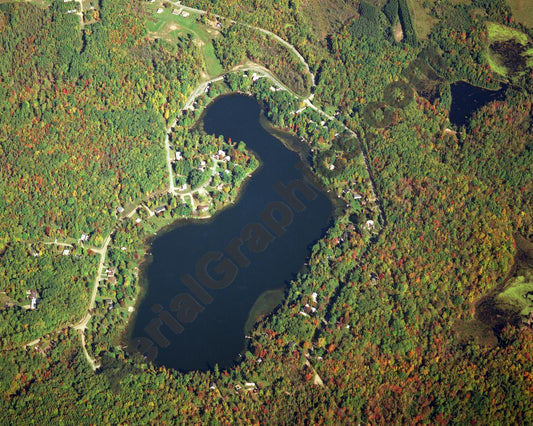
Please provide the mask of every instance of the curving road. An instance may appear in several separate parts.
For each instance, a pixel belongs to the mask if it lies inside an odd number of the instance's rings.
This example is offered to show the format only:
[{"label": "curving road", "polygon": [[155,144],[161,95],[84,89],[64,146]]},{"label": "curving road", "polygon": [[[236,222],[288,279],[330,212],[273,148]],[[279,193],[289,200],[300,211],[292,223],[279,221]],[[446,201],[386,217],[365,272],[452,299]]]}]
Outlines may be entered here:
[{"label": "curving road", "polygon": [[[203,94],[208,85],[223,80],[226,75],[238,72],[255,72],[260,77],[267,78],[283,90],[287,91],[297,98],[303,100],[306,106],[332,121],[337,121],[347,131],[359,141],[357,134],[335,118],[312,104],[313,94],[304,99],[295,93],[266,68],[256,64],[240,66],[220,76],[200,83],[193,91],[185,103],[177,118],[172,123],[167,130],[165,140],[165,146],[167,153],[167,165],[169,176],[168,192],[176,196],[169,139],[170,133],[184,111],[192,109],[196,98]],[[80,332],[81,343],[84,355],[94,371],[100,366],[89,354],[86,347],[85,332],[88,322],[92,319],[91,311],[94,307],[108,249],[114,230],[105,238],[103,246],[99,249],[91,249],[100,255],[100,260],[88,308],[84,317],[72,327]],[[305,67],[312,80],[313,86],[315,85],[314,77],[310,70],[309,66],[303,57],[293,45],[270,31],[254,26],[232,20],[228,20],[232,23],[242,25],[254,29],[270,36],[293,52],[299,59]],[[369,174],[373,196],[371,201],[375,202],[379,210],[381,218],[384,224],[384,215],[377,194],[374,181],[371,176],[366,149],[362,150],[366,168]],[[169,2],[187,12],[205,15],[206,11],[182,5],[175,2]],[[41,339],[37,339],[24,345],[26,347],[37,344]],[[315,384],[322,385],[320,377],[315,377]],[[70,246],[70,244],[55,242],[47,243]],[[142,202],[129,213],[143,206]],[[190,195],[192,200],[192,194],[180,194],[184,195]]]},{"label": "curving road", "polygon": [[[226,20],[233,24],[241,25],[248,28],[253,29],[269,36],[273,38],[288,49],[297,56],[300,61],[304,66],[307,72],[311,76],[312,85],[315,86],[315,79],[306,60],[296,48],[295,46],[274,33],[268,30],[249,24],[233,20],[216,13],[221,19]],[[177,7],[182,9],[190,13],[194,13],[203,15],[207,14],[207,11],[183,5],[178,2],[169,2]]]}]

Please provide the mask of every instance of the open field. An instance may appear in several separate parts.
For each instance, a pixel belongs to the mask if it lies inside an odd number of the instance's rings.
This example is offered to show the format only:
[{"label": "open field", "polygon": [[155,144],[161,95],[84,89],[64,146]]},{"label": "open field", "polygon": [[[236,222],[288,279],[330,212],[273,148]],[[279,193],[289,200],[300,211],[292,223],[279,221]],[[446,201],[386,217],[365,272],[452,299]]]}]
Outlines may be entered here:
[{"label": "open field", "polygon": [[163,13],[157,13],[157,9],[161,7],[161,2],[155,2],[148,5],[149,16],[147,22],[147,28],[150,36],[158,38],[163,38],[168,41],[175,42],[178,37],[189,36],[201,47],[209,76],[212,77],[220,75],[223,71],[222,67],[215,54],[212,40],[219,35],[219,33],[215,28],[197,21],[198,15],[192,13],[185,16],[181,14],[177,15],[172,13],[175,8],[179,11],[179,7],[173,8],[163,8]]},{"label": "open field", "polygon": [[414,29],[418,40],[427,40],[427,38],[430,33],[433,26],[438,20],[429,15],[429,11],[423,6],[424,2],[422,2],[415,0],[407,0],[408,7],[411,14]]},{"label": "open field", "polygon": [[521,23],[530,28],[533,28],[533,6],[530,0],[508,0],[507,2],[511,9],[513,17],[516,21]]}]

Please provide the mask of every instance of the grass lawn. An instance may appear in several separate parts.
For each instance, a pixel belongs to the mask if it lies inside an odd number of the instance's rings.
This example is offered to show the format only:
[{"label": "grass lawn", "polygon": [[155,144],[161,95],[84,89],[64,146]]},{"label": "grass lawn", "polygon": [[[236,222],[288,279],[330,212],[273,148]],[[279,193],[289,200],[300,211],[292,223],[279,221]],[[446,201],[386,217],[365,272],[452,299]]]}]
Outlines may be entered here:
[{"label": "grass lawn", "polygon": [[181,15],[176,15],[171,12],[175,9],[179,10],[179,6],[171,8],[165,8],[161,14],[156,11],[162,6],[158,1],[147,5],[149,15],[147,23],[147,29],[150,35],[154,37],[163,38],[171,42],[176,41],[178,37],[190,35],[201,47],[209,76],[213,77],[223,73],[223,69],[215,54],[212,40],[219,35],[218,31],[212,27],[197,21],[199,15],[192,13],[185,17]]},{"label": "grass lawn", "polygon": [[533,28],[533,6],[530,0],[508,0],[507,2],[511,9],[513,17],[516,21],[521,23],[530,28]]}]

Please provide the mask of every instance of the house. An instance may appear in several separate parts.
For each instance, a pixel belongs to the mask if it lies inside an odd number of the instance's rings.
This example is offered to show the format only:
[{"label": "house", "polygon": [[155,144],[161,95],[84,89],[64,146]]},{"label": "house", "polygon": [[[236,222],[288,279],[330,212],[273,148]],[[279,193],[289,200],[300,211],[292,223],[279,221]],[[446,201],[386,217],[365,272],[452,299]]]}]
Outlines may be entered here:
[{"label": "house", "polygon": [[189,13],[186,11],[182,11],[181,16],[185,18],[189,16]]},{"label": "house", "polygon": [[224,159],[225,162],[229,162],[231,159],[231,157],[229,156],[225,156]]},{"label": "house", "polygon": [[180,15],[181,10],[175,9],[173,9],[172,14],[175,15]]},{"label": "house", "polygon": [[158,15],[159,14],[163,13],[164,9],[162,8],[158,8],[157,11]]},{"label": "house", "polygon": [[140,224],[142,221],[142,219],[141,218],[137,218],[136,220],[136,224]]},{"label": "house", "polygon": [[209,206],[207,205],[200,205],[197,207],[197,211],[202,212],[207,212],[209,210]]},{"label": "house", "polygon": [[355,201],[356,200],[362,199],[362,195],[358,193],[354,193],[353,198],[354,196]]},{"label": "house", "polygon": [[80,238],[80,242],[85,242],[89,241],[89,235],[88,235],[84,233],[83,233]]},{"label": "house", "polygon": [[155,215],[156,214],[157,215],[162,214],[165,210],[166,212],[166,206],[160,206],[158,207],[154,210]]},{"label": "house", "polygon": [[182,153],[180,151],[176,151],[175,154],[175,160],[177,161],[181,161],[183,158]]},{"label": "house", "polygon": [[69,256],[71,252],[70,251],[69,249],[64,249],[62,253],[63,256]]},{"label": "house", "polygon": [[222,150],[218,150],[217,155],[217,159],[221,160],[226,156],[226,152]]},{"label": "house", "polygon": [[317,298],[318,294],[315,292],[313,292],[311,296],[312,299],[315,304],[317,302]]},{"label": "house", "polygon": [[372,230],[374,226],[374,221],[372,220],[367,220],[366,222],[366,226],[368,230]]},{"label": "house", "polygon": [[122,206],[118,206],[117,209],[117,211],[119,214],[124,212],[124,208]]},{"label": "house", "polygon": [[36,309],[38,303],[38,299],[36,297],[32,297],[30,300],[30,309]]}]

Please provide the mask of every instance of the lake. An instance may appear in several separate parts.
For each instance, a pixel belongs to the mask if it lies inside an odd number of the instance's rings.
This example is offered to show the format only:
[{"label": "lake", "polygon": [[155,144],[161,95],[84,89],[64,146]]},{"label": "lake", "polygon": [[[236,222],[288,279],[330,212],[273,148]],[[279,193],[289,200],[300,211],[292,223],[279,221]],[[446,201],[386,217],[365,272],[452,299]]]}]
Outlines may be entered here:
[{"label": "lake", "polygon": [[474,86],[462,81],[451,84],[451,90],[452,100],[450,108],[449,117],[451,123],[457,126],[466,126],[474,112],[486,104],[495,100],[503,100],[507,88],[505,85],[499,90],[489,90]]},{"label": "lake", "polygon": [[249,314],[256,301],[263,306],[270,305],[266,300],[271,293],[279,300],[280,291],[295,277],[310,255],[312,245],[323,236],[332,219],[332,201],[309,179],[298,154],[288,149],[260,124],[261,108],[254,98],[233,94],[218,98],[207,109],[203,117],[203,130],[237,141],[244,141],[262,163],[241,191],[241,196],[236,204],[222,211],[209,221],[183,221],[152,242],[152,260],[144,270],[145,293],[131,325],[130,349],[141,353],[156,364],[183,371],[212,369],[217,363],[220,368],[232,367],[245,347],[245,323],[250,323]]}]

